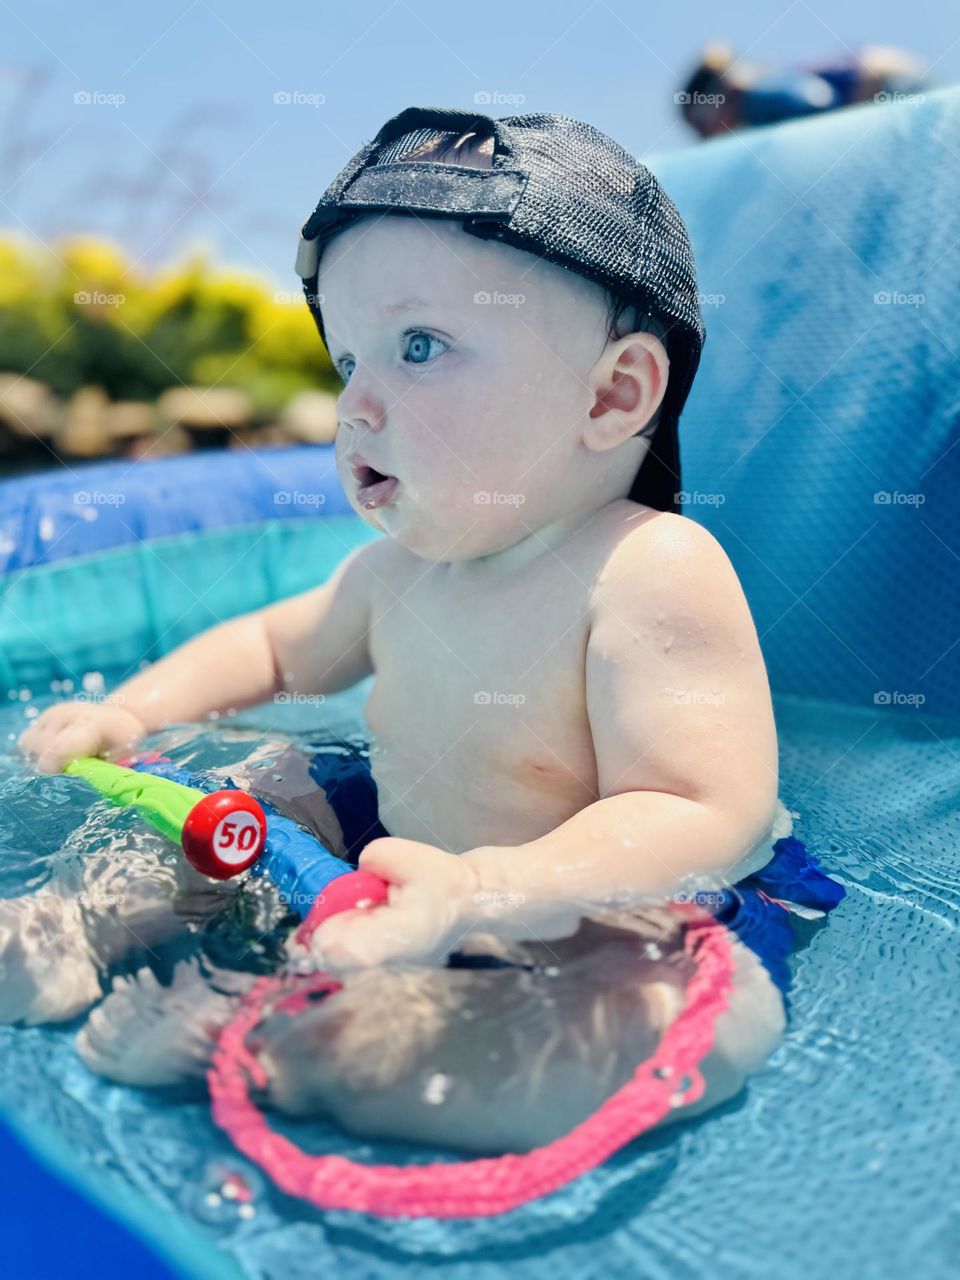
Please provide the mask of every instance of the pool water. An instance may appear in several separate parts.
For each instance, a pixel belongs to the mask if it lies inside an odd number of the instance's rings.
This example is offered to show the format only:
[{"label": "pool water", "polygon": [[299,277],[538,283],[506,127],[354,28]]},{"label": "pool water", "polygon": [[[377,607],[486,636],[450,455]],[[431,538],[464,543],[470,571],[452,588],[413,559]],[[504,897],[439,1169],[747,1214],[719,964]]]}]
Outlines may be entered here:
[{"label": "pool water", "polygon": [[[795,833],[849,892],[828,923],[793,960],[792,1021],[784,1041],[740,1096],[706,1116],[640,1139],[596,1171],[552,1196],[499,1218],[447,1222],[383,1220],[346,1212],[318,1212],[272,1189],[212,1123],[205,1101],[183,1093],[160,1094],[111,1085],[88,1072],[72,1049],[77,1026],[0,1028],[0,1107],[56,1135],[66,1161],[108,1201],[142,1198],[163,1231],[182,1230],[195,1259],[193,1274],[211,1275],[217,1258],[225,1275],[295,1279],[339,1269],[367,1277],[391,1277],[415,1264],[442,1264],[444,1276],[541,1276],[559,1267],[570,1276],[716,1277],[840,1275],[942,1278],[954,1273],[960,1218],[948,1190],[957,1180],[958,928],[960,924],[960,815],[955,801],[960,724],[782,697],[775,700],[781,747],[781,796],[795,814]],[[7,703],[0,715],[0,898],[34,891],[78,856],[98,830],[88,819],[81,842],[75,834],[97,801],[73,779],[29,776],[13,742],[45,698]],[[319,730],[348,734],[359,729],[364,686],[314,708],[291,704],[253,709],[220,726],[177,728],[150,741],[192,770],[227,767],[277,731],[295,740]],[[311,1124],[311,1147],[378,1162],[436,1159],[443,1153],[359,1139],[321,1121]],[[118,811],[97,818],[115,830],[131,816]]]}]

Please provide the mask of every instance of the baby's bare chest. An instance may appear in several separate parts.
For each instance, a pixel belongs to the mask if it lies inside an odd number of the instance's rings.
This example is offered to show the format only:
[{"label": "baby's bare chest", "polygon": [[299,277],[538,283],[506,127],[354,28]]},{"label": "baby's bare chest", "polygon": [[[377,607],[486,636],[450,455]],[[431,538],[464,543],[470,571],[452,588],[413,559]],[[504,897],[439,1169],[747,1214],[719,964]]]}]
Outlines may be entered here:
[{"label": "baby's bare chest", "polygon": [[595,799],[596,764],[587,710],[585,658],[589,629],[589,585],[563,569],[494,589],[445,589],[442,573],[409,588],[375,613],[370,637],[375,673],[365,715],[373,741],[372,764],[380,792],[382,819],[392,833],[443,842],[449,847],[496,841],[506,831],[525,830],[529,839]]}]

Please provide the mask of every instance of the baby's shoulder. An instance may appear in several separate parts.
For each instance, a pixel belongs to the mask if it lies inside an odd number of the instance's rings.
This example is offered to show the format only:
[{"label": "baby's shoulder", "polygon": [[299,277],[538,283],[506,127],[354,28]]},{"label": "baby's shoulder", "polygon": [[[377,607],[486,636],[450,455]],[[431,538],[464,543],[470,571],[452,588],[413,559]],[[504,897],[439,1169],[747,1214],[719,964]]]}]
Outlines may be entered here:
[{"label": "baby's shoulder", "polygon": [[694,520],[684,515],[652,509],[626,501],[610,505],[607,521],[599,533],[604,542],[608,565],[623,570],[656,573],[666,564],[689,564],[691,571],[709,570],[721,562],[730,563],[721,543],[709,530]]},{"label": "baby's shoulder", "polygon": [[652,607],[662,612],[682,611],[686,617],[699,610],[713,612],[731,607],[738,611],[745,604],[739,578],[722,544],[709,530],[691,518],[676,513],[659,511],[631,504],[611,512],[600,572],[595,579],[592,600],[595,608],[611,607],[649,612]]}]

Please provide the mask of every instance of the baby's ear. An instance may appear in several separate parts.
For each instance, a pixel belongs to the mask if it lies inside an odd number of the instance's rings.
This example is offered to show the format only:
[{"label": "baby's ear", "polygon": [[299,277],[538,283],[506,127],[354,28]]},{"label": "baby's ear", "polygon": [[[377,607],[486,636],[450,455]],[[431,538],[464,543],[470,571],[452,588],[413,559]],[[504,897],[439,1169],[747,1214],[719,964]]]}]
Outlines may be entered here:
[{"label": "baby's ear", "polygon": [[603,451],[613,448],[644,429],[655,415],[665,394],[669,372],[669,360],[663,343],[651,333],[633,332],[609,343],[589,374],[589,385],[596,396],[581,437],[589,449]]}]

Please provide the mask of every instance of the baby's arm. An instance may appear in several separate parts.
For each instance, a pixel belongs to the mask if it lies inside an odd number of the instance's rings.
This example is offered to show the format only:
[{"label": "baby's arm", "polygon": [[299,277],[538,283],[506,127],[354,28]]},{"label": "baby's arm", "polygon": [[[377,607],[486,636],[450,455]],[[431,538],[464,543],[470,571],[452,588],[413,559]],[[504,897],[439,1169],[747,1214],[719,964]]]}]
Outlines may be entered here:
[{"label": "baby's arm", "polygon": [[687,877],[695,876],[698,887],[723,881],[735,864],[761,842],[773,824],[777,801],[777,741],[768,681],[756,632],[740,583],[723,549],[708,531],[685,517],[666,515],[641,523],[617,546],[593,592],[586,664],[586,695],[598,769],[598,800],[543,837],[514,848],[484,847],[463,854],[477,873],[486,914],[496,916],[498,932],[510,937],[509,918],[513,913],[519,930],[550,919],[551,904],[592,904],[613,896],[626,903],[632,895],[666,898],[691,885]]},{"label": "baby's arm", "polygon": [[141,738],[170,724],[194,721],[212,712],[257,705],[283,689],[316,694],[332,693],[352,685],[371,672],[367,634],[376,561],[382,553],[380,539],[352,551],[326,583],[265,608],[231,619],[197,636],[116,688],[101,704],[81,700],[57,704],[42,714],[20,739],[20,747],[37,757],[37,767],[43,772],[57,772],[72,757],[134,746]]}]

